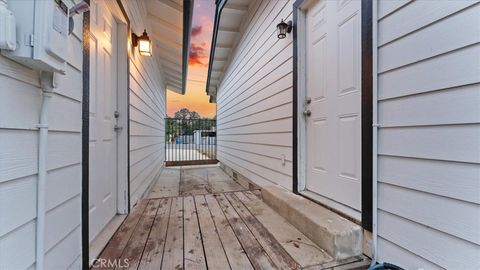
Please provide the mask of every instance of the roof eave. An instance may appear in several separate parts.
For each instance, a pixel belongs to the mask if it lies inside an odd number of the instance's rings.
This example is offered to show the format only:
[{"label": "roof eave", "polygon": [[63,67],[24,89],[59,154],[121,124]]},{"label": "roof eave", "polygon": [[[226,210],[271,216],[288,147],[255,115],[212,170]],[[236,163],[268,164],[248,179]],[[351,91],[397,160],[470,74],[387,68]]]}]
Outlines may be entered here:
[{"label": "roof eave", "polygon": [[182,86],[181,93],[183,96],[186,92],[186,88],[188,71],[188,66],[190,47],[190,38],[192,26],[193,8],[193,0],[185,0],[183,7],[183,40],[182,63]]},{"label": "roof eave", "polygon": [[210,81],[213,63],[214,56],[218,33],[219,24],[221,15],[221,13],[228,0],[216,0],[216,6],[214,23],[213,30],[213,34],[210,51],[209,63],[207,76],[206,91],[207,95],[210,95],[209,91],[210,85]]}]

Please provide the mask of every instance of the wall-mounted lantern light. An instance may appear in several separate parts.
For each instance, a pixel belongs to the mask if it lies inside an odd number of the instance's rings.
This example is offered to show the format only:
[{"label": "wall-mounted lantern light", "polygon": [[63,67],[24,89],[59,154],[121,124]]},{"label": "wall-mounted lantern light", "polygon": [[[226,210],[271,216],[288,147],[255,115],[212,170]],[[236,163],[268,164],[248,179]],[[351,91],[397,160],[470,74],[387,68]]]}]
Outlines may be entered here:
[{"label": "wall-mounted lantern light", "polygon": [[140,36],[135,35],[137,34],[132,33],[132,42],[134,47],[138,47],[139,53],[142,55],[147,56],[151,56],[152,54],[152,43],[147,34],[146,30],[144,30],[143,34]]},{"label": "wall-mounted lantern light", "polygon": [[291,32],[292,30],[292,21],[288,21],[288,23],[285,23],[283,19],[282,20],[277,26],[277,35],[279,39],[284,39],[286,36],[286,34]]}]

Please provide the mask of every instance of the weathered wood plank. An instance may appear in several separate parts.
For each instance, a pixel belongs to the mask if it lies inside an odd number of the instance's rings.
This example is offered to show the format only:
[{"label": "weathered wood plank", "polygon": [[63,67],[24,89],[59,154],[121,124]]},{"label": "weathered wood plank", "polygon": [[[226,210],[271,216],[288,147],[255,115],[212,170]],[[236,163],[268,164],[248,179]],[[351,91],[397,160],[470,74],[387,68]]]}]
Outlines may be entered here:
[{"label": "weathered wood plank", "polygon": [[161,200],[149,200],[148,204],[145,210],[141,216],[139,221],[125,249],[120,258],[120,261],[128,261],[129,269],[137,269],[139,264],[153,223]]},{"label": "weathered wood plank", "polygon": [[206,258],[208,269],[216,269],[221,270],[226,269],[230,269],[230,266],[218,234],[219,231],[217,229],[212,218],[212,214],[211,214],[205,199],[204,195],[196,195],[195,198],[195,203],[203,242]]},{"label": "weathered wood plank", "polygon": [[194,199],[192,196],[184,197],[184,263],[185,269],[207,269],[205,259],[200,231]]},{"label": "weathered wood plank", "polygon": [[183,269],[183,197],[178,197],[173,199],[170,214],[168,229],[167,234],[166,245],[163,257],[162,265],[162,269],[168,270],[175,269]]},{"label": "weathered wood plank", "polygon": [[225,194],[225,196],[229,201],[243,221],[269,256],[280,269],[297,269],[298,266],[294,259],[290,256],[268,231],[250,212],[243,204],[233,193]]},{"label": "weathered wood plank", "polygon": [[309,239],[302,233],[262,201],[253,193],[249,191],[247,192],[238,192],[234,193],[237,197],[260,223],[264,226],[273,237],[290,255],[302,268],[325,263],[334,259]]},{"label": "weathered wood plank", "polygon": [[220,194],[216,196],[216,198],[220,205],[228,221],[232,227],[235,233],[242,245],[247,255],[255,269],[276,269],[277,267],[273,261],[263,249],[261,245],[257,241],[252,233],[245,224],[232,206],[226,198],[224,194]]},{"label": "weathered wood plank", "polygon": [[104,250],[98,258],[105,259],[115,259],[120,257],[124,250],[136,226],[148,203],[148,200],[141,200],[134,208],[111,239]]},{"label": "weathered wood plank", "polygon": [[149,237],[145,246],[145,249],[138,269],[160,269],[162,261],[165,244],[167,230],[170,213],[172,202],[171,197],[166,199],[161,199],[160,203]]},{"label": "weathered wood plank", "polygon": [[222,243],[230,265],[231,269],[253,269],[253,268],[246,254],[237,238],[234,233],[234,232],[217,201],[213,195],[205,195],[206,202],[210,211],[218,233],[220,239]]}]

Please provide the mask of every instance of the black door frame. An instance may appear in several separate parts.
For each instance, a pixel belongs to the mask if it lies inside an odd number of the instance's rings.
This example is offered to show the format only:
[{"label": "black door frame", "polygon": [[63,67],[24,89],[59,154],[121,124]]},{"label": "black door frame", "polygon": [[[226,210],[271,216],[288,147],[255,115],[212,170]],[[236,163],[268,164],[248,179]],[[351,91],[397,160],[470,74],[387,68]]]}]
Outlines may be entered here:
[{"label": "black door frame", "polygon": [[[90,40],[89,36],[90,28],[90,11],[88,11],[83,14],[83,55],[82,78],[82,190],[81,201],[82,205],[81,208],[82,222],[82,269],[89,269],[89,190],[89,101],[90,93],[89,89],[90,71]],[[85,0],[89,4],[90,6],[90,0]]]},{"label": "black door frame", "polygon": [[[89,269],[90,262],[89,253],[89,166],[89,106],[90,90],[89,86],[90,78],[90,11],[83,13],[83,42],[82,89],[82,164],[82,182],[81,209],[82,223],[81,227],[82,233],[82,269]],[[126,130],[127,134],[127,164],[130,164],[130,119],[129,108],[126,109],[127,126]],[[130,21],[121,0],[116,0],[126,22],[127,32],[127,36],[131,36]],[[131,208],[130,199],[130,166],[127,166],[127,210],[129,213]],[[130,91],[127,91],[126,99],[127,105],[130,104]],[[129,74],[129,55],[127,50],[127,74]],[[129,76],[127,76],[127,90],[129,87]],[[85,1],[90,5],[90,0]]]},{"label": "black door frame", "polygon": [[[361,159],[362,179],[361,193],[362,201],[361,225],[365,229],[372,232],[373,190],[373,132],[372,128],[373,106],[373,99],[372,95],[373,87],[373,55],[372,38],[373,30],[372,7],[372,1],[368,0],[362,0],[361,7],[361,88],[361,116],[362,155]],[[293,5],[293,128],[293,185],[292,189],[296,194],[300,194],[298,188],[298,177],[299,173],[298,158],[299,151],[298,142],[298,108],[298,80],[299,76],[298,57],[298,34],[297,30],[300,8],[306,0],[297,0]]]}]

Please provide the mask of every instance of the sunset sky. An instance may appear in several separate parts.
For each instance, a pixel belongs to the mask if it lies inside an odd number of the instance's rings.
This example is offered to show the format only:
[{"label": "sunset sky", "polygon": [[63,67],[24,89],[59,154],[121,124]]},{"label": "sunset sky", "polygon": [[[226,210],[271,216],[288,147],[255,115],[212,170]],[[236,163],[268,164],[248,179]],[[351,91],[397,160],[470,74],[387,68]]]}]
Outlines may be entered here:
[{"label": "sunset sky", "polygon": [[173,116],[175,112],[182,108],[186,108],[198,112],[201,117],[213,117],[216,113],[216,105],[209,103],[209,96],[206,95],[205,86],[207,77],[208,65],[215,9],[215,0],[195,0],[194,4],[192,28],[190,55],[187,80],[186,95],[181,95],[167,90],[167,116]]}]

